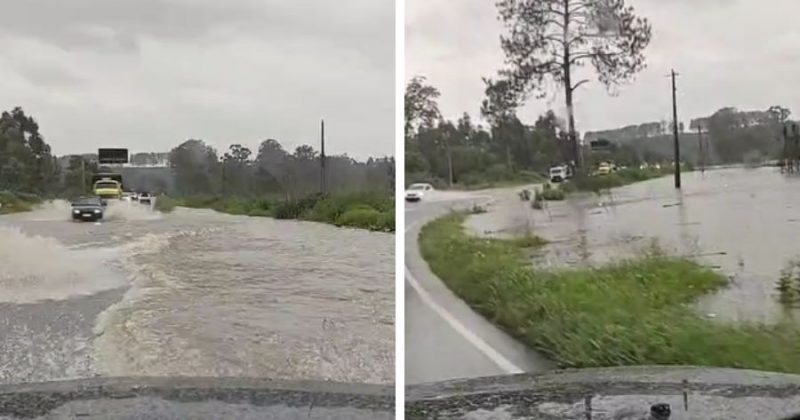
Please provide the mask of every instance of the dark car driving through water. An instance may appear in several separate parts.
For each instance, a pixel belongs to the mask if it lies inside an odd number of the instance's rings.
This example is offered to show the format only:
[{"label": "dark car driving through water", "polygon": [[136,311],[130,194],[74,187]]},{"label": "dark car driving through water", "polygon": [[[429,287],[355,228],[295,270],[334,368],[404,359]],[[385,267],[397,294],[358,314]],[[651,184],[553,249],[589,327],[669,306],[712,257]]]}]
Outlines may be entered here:
[{"label": "dark car driving through water", "polygon": [[98,197],[82,197],[72,201],[71,206],[71,217],[73,221],[78,220],[96,221],[103,219],[104,209],[103,200]]}]

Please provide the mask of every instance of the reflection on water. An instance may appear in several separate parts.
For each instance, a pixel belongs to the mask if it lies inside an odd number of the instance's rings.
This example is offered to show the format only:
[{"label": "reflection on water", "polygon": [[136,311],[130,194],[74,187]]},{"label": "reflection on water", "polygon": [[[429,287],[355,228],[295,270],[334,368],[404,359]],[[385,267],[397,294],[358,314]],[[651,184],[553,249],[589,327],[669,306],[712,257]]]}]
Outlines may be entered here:
[{"label": "reflection on water", "polygon": [[[702,299],[698,306],[703,313],[724,319],[773,322],[786,316],[786,310],[777,301],[774,288],[781,269],[792,259],[800,256],[800,249],[795,244],[800,232],[800,179],[784,176],[775,168],[746,169],[742,168],[683,174],[683,189],[675,190],[671,176],[618,188],[610,195],[587,195],[549,204],[549,213],[524,210],[538,234],[551,242],[537,263],[548,265],[598,264],[625,257],[637,255],[652,245],[652,241],[671,254],[690,257],[729,276],[732,280],[729,288]],[[495,212],[471,218],[471,226],[481,232],[501,229],[513,223],[513,218],[506,213],[515,212],[518,219],[520,207],[509,198],[506,202],[499,202]]]},{"label": "reflection on water", "polygon": [[[56,201],[33,213],[0,218],[0,305],[11,307],[0,315],[0,338],[5,338],[1,353],[24,350],[28,336],[37,336],[39,343],[56,341],[46,349],[28,342],[43,353],[28,359],[59,361],[68,360],[79,340],[83,358],[92,360],[77,371],[20,365],[20,357],[0,355],[0,379],[13,382],[96,375],[217,376],[252,376],[292,379],[314,379],[380,383],[392,383],[394,368],[394,235],[331,227],[320,224],[231,216],[208,211],[180,209],[163,216],[135,203],[116,203],[108,209],[109,218],[100,224],[68,222],[68,207]],[[56,306],[66,313],[53,318]],[[99,296],[87,304],[86,296]]]}]

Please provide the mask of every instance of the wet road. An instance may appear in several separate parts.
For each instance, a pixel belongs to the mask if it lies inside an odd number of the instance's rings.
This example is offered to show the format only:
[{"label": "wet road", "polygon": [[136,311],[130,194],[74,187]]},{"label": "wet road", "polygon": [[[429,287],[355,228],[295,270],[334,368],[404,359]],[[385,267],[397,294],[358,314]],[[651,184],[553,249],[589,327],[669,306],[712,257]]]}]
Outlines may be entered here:
[{"label": "wet road", "polygon": [[775,322],[786,317],[796,318],[799,314],[782,306],[776,298],[775,286],[781,270],[789,262],[800,257],[796,242],[800,234],[800,178],[782,175],[777,168],[730,168],[683,175],[683,189],[676,192],[671,176],[614,189],[611,195],[573,197],[563,202],[550,202],[547,211],[533,211],[513,195],[507,195],[502,202],[497,202],[490,213],[469,217],[467,225],[477,233],[499,235],[530,229],[551,242],[536,262],[540,265],[566,265],[601,264],[611,260],[635,256],[655,245],[672,255],[687,256],[732,278],[731,286],[699,300],[698,310],[710,317],[732,321]]},{"label": "wet road", "polygon": [[224,215],[210,211],[181,209],[163,215],[136,204],[114,203],[102,224],[68,222],[68,204],[54,202],[35,212],[0,217],[0,382],[10,383],[104,376],[223,376],[329,380],[366,383],[392,383],[394,375],[394,235],[339,228],[321,224]]},{"label": "wet road", "polygon": [[472,310],[431,273],[426,262],[420,257],[417,240],[420,229],[425,223],[449,212],[451,208],[464,208],[493,199],[496,192],[488,191],[477,193],[460,193],[438,192],[421,203],[406,204],[405,262],[406,266],[405,351],[406,383],[411,384],[434,382],[452,379],[541,371],[549,369],[549,363],[498,329]]}]

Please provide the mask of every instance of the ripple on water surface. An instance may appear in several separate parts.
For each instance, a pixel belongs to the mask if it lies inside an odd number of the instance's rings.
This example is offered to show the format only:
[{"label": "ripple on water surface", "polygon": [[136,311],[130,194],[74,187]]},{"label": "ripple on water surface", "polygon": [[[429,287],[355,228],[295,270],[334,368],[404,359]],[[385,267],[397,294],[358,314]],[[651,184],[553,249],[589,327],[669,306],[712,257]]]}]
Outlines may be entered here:
[{"label": "ripple on water surface", "polygon": [[[97,224],[71,223],[61,210],[69,209],[57,201],[31,213],[0,219],[0,301],[6,315],[0,325],[0,335],[6,342],[5,351],[19,356],[0,357],[0,380],[12,382],[61,379],[95,375],[218,376],[249,376],[382,383],[394,381],[394,236],[309,223],[231,216],[212,212],[177,209],[172,215],[149,214],[147,209],[120,207],[115,216]],[[24,348],[37,349],[26,354]]]},{"label": "ripple on water surface", "polygon": [[324,379],[357,382],[389,383],[393,380],[394,319],[393,236],[355,230],[341,229],[319,224],[226,216],[226,227],[215,231],[185,232],[171,236],[163,247],[131,255],[126,264],[134,285],[123,301],[104,314],[97,328],[101,334],[98,347],[103,370],[112,375],[264,376],[297,379]]}]

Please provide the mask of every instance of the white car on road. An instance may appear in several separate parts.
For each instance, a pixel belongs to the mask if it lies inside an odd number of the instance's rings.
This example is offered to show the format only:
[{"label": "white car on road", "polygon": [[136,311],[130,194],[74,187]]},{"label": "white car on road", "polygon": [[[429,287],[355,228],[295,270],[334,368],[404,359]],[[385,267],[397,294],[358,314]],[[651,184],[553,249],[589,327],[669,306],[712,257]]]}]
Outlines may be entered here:
[{"label": "white car on road", "polygon": [[434,189],[431,184],[423,183],[415,183],[410,186],[406,191],[405,196],[406,201],[414,202],[422,200],[425,194],[433,191]]},{"label": "white car on road", "polygon": [[137,202],[144,204],[152,204],[153,196],[150,194],[146,192],[142,193],[139,193]]}]

